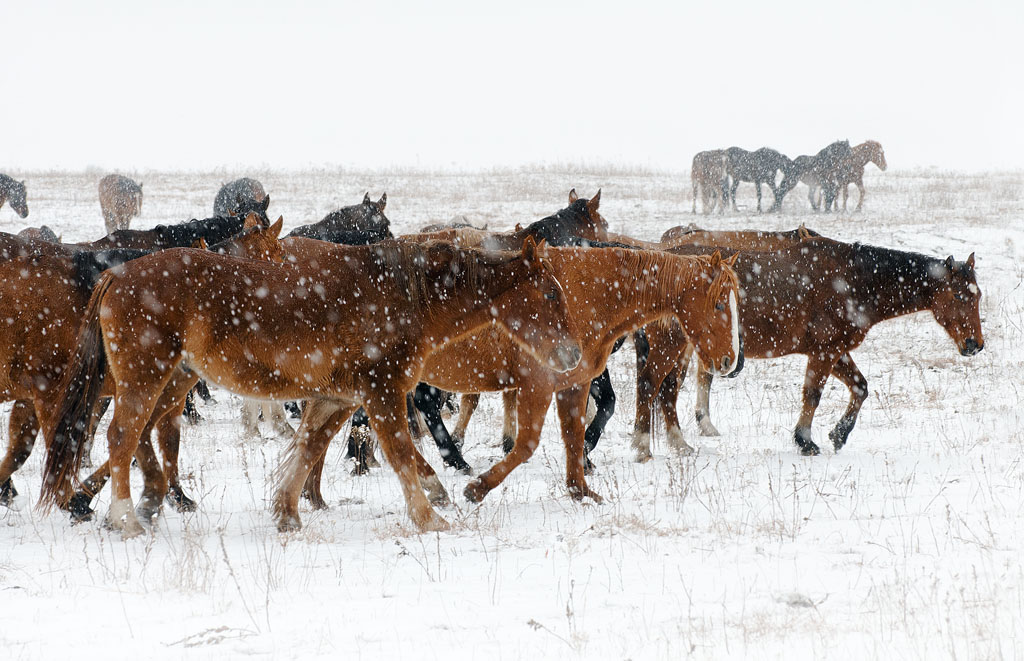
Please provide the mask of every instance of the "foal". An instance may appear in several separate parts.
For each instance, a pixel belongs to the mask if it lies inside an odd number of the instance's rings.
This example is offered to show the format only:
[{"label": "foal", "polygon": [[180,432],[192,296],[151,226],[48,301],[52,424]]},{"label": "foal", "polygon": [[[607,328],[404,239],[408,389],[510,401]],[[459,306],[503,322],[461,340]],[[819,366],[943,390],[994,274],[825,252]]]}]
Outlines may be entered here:
[{"label": "foal", "polygon": [[[449,244],[414,246],[392,242],[364,247],[336,247],[314,267],[301,264],[276,265],[188,250],[166,251],[128,264],[120,273],[104,275],[90,300],[75,355],[60,385],[61,403],[48,454],[41,503],[62,502],[71,496],[71,478],[80,462],[84,422],[98,395],[96,378],[108,367],[115,385],[115,412],[108,434],[113,492],[108,522],[129,537],[143,532],[132,507],[128,478],[129,461],[163,390],[181,364],[230,390],[248,397],[309,400],[300,428],[280,469],[281,483],[274,505],[280,530],[298,529],[297,501],[308,470],[341,425],[361,405],[365,406],[389,462],[400,478],[410,517],[421,530],[438,530],[448,526],[424,497],[406,424],[405,393],[417,383],[426,356],[449,341],[496,322],[554,370],[569,370],[579,362],[580,350],[570,333],[564,295],[544,257],[545,248],[528,239],[516,256],[461,250]],[[438,502],[448,496],[431,470],[423,481]],[[146,483],[161,479],[150,473]]]}]

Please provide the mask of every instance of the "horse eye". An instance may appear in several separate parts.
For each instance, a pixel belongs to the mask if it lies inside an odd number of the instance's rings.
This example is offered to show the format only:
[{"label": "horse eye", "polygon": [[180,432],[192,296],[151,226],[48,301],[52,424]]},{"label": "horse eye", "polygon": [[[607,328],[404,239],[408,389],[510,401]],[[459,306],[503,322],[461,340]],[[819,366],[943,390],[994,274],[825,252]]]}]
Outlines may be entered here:
[{"label": "horse eye", "polygon": [[718,302],[714,308],[718,311],[724,311],[725,309],[725,304],[722,302]]},{"label": "horse eye", "polygon": [[548,292],[544,294],[545,299],[546,299],[550,301],[554,301],[558,298],[555,292]]}]

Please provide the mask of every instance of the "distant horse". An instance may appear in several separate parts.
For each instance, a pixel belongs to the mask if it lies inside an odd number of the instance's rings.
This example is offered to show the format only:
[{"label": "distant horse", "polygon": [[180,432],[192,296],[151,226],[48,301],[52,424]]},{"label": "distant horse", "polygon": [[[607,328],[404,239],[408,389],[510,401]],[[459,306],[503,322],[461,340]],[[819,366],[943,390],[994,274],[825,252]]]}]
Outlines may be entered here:
[{"label": "distant horse", "polygon": [[242,178],[230,182],[223,185],[216,195],[213,208],[213,216],[244,215],[245,211],[267,200],[268,196],[264,188],[260,182],[251,178]]},{"label": "distant horse", "polygon": [[80,247],[59,243],[54,243],[43,239],[0,232],[0,260],[4,260],[22,257],[49,255],[70,255],[81,249]]},{"label": "distant horse", "polygon": [[696,215],[696,208],[698,191],[700,187],[703,214],[707,215],[713,211],[717,202],[719,213],[724,213],[729,194],[727,169],[728,158],[724,150],[699,151],[693,158],[691,172],[691,180],[693,191],[693,207],[692,212]]},{"label": "distant horse", "polygon": [[[9,444],[6,456],[0,466],[0,504],[8,504],[16,493],[10,480],[11,476],[27,458],[34,443],[40,420],[53,411],[57,394],[55,384],[73,352],[80,322],[94,285],[105,271],[150,253],[129,248],[100,251],[81,250],[67,255],[39,255],[0,261],[0,300],[4,301],[4,313],[13,323],[0,324],[0,401],[16,400],[9,423]],[[269,231],[248,229],[214,249],[240,250],[251,256],[259,255],[277,245],[268,242]],[[248,222],[254,229],[258,223],[254,215]]]},{"label": "distant horse", "polygon": [[538,241],[545,240],[552,245],[567,245],[571,242],[608,240],[608,224],[598,211],[601,195],[600,189],[591,199],[581,198],[573,188],[569,194],[569,205],[555,214],[534,222],[524,228],[520,227],[509,233],[488,232],[475,229],[451,229],[434,232],[403,235],[400,239],[420,242],[433,239],[450,241],[459,245],[495,250],[510,250],[529,236]]},{"label": "distant horse", "polygon": [[131,219],[141,214],[143,198],[142,185],[127,177],[116,174],[110,174],[101,179],[98,186],[99,199],[107,233],[109,234],[117,230],[127,230]]},{"label": "distant horse", "polygon": [[[619,338],[656,319],[676,317],[692,339],[699,355],[723,375],[737,371],[742,365],[736,307],[738,283],[729,263],[718,256],[685,258],[660,252],[614,248],[553,248],[548,251],[551,267],[565,289],[565,299],[578,330],[583,356],[577,369],[557,374],[496,328],[481,330],[436,350],[427,360],[420,380],[447,391],[473,393],[518,390],[516,400],[518,424],[513,450],[498,463],[466,486],[464,496],[472,502],[479,502],[537,449],[546,412],[554,394],[566,453],[566,487],[572,499],[601,498],[587,484],[584,474],[584,437],[583,420],[592,380],[603,372],[612,349]],[[310,493],[319,493],[319,476],[323,466],[321,457],[305,486]]]},{"label": "distant horse", "polygon": [[[811,424],[827,378],[833,374],[850,389],[850,400],[845,413],[828,435],[836,452],[845,445],[868,393],[866,380],[853,361],[850,353],[862,342],[871,327],[882,320],[929,309],[963,355],[973,356],[984,348],[979,309],[981,293],[977,285],[973,252],[965,262],[956,262],[952,256],[942,260],[919,254],[859,244],[847,244],[816,236],[784,250],[772,252],[741,252],[735,266],[743,288],[743,303],[740,308],[746,358],[772,358],[796,353],[809,356],[803,387],[803,407],[793,437],[803,455],[816,455],[821,451],[811,438]],[[660,355],[661,364],[673,364],[685,352],[686,338],[661,337],[649,332],[651,356]],[[708,404],[711,376],[701,372],[696,416],[704,434],[718,434],[710,422]],[[662,407],[675,406],[674,393],[662,391]],[[647,395],[659,392],[660,382],[649,382]],[[651,399],[638,400],[638,413]],[[669,423],[679,426],[673,410]],[[671,251],[688,251],[684,246]]]},{"label": "distant horse", "polygon": [[132,248],[148,250],[161,250],[177,247],[189,247],[201,238],[211,245],[227,239],[241,231],[249,214],[255,214],[258,221],[263,227],[269,227],[270,223],[266,215],[266,211],[269,201],[269,197],[251,207],[243,205],[244,213],[240,215],[217,217],[201,220],[195,220],[173,225],[159,225],[149,230],[138,230],[124,229],[115,231],[100,239],[90,242],[76,244],[92,250],[120,248]]},{"label": "distant horse", "polygon": [[18,237],[32,241],[42,241],[57,244],[61,243],[61,239],[48,225],[43,225],[37,228],[25,228],[17,233]]},{"label": "distant horse", "polygon": [[390,221],[384,214],[387,198],[386,192],[376,203],[371,201],[367,192],[361,204],[344,207],[330,213],[317,223],[298,227],[285,237],[304,237],[348,245],[366,245],[393,238],[390,228]]},{"label": "distant horse", "polygon": [[790,160],[784,155],[773,149],[764,147],[753,152],[749,152],[738,147],[731,147],[726,150],[727,162],[726,169],[731,181],[728,193],[728,200],[736,211],[736,191],[741,181],[754,182],[757,192],[757,210],[759,214],[762,210],[761,200],[762,196],[761,189],[762,184],[767,184],[773,193],[773,210],[778,208],[778,195],[775,181],[777,171],[790,168]]},{"label": "distant horse", "polygon": [[819,211],[821,194],[823,191],[828,210],[838,191],[838,179],[842,165],[852,154],[848,139],[831,143],[813,156],[802,155],[793,160],[787,168],[777,196],[779,207],[782,200],[800,181],[809,187],[808,198],[814,211]]},{"label": "distant horse", "polygon": [[837,171],[837,181],[838,189],[842,193],[843,203],[842,208],[845,213],[847,208],[848,186],[852,183],[856,185],[859,191],[859,197],[856,211],[862,210],[865,193],[863,182],[864,170],[868,162],[872,162],[882,171],[888,169],[883,149],[880,143],[871,139],[852,148],[852,154],[841,161]]},{"label": "distant horse", "polygon": [[29,212],[26,199],[26,189],[24,181],[18,181],[5,174],[0,174],[0,208],[6,201],[10,206],[21,218],[27,217]]},{"label": "distant horse", "polygon": [[435,223],[424,226],[419,229],[419,233],[428,233],[451,229],[474,229],[484,231],[488,230],[486,224],[481,227],[475,226],[463,215],[453,217],[452,221],[445,223]]},{"label": "distant horse", "polygon": [[[113,493],[108,522],[129,537],[144,532],[132,507],[128,478],[130,460],[166,386],[175,380],[186,355],[188,369],[248,398],[308,399],[301,425],[278,472],[281,480],[274,507],[280,530],[299,528],[298,499],[308,471],[349,416],[363,404],[389,462],[400,479],[411,520],[423,531],[448,527],[423,494],[421,483],[438,503],[448,499],[442,484],[411,443],[406,424],[405,395],[418,381],[427,355],[451,340],[497,323],[546,366],[563,372],[578,364],[581,352],[571,333],[564,294],[545,257],[545,247],[528,239],[518,255],[462,250],[442,242],[424,246],[394,242],[362,247],[337,246],[314,267],[303,264],[270,264],[194,251],[165,251],[127,264],[117,273],[104,274],[90,299],[75,353],[57,389],[61,394],[47,459],[41,499],[43,504],[67,501],[81,457],[83,426],[103,384],[99,376],[109,370],[116,391],[114,416],[108,432]],[[146,488],[139,506],[143,516],[157,512],[167,486],[161,469],[143,466]]]}]

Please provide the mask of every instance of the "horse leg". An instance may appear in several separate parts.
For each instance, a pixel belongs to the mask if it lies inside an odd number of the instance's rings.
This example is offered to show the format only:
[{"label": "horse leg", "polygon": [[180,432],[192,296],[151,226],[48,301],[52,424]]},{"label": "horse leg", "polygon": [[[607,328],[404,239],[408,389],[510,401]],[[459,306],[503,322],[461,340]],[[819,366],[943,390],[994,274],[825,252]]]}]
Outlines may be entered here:
[{"label": "horse leg", "polygon": [[820,211],[820,203],[819,190],[817,186],[808,186],[808,199],[813,211],[817,212]]},{"label": "horse leg", "polygon": [[859,192],[859,197],[857,206],[855,211],[861,212],[863,204],[865,195],[865,188],[863,184],[863,179],[859,176],[855,182]]},{"label": "horse leg", "polygon": [[652,409],[654,398],[660,389],[665,379],[679,363],[688,345],[688,341],[677,323],[667,324],[652,324],[646,327],[647,344],[649,351],[646,360],[640,361],[638,347],[638,361],[636,401],[636,414],[631,444],[634,450],[636,462],[645,462],[651,459],[650,441]]},{"label": "horse leg", "polygon": [[574,386],[556,393],[556,407],[558,412],[566,455],[566,486],[571,497],[575,500],[581,500],[586,496],[599,503],[603,500],[598,494],[590,489],[586,482],[585,474],[584,421],[589,394],[589,384]]},{"label": "horse leg", "polygon": [[739,183],[739,179],[733,179],[730,185],[728,198],[731,204],[731,207],[734,212],[738,210],[736,203],[736,192],[738,188]]},{"label": "horse leg", "polygon": [[698,361],[697,378],[697,391],[695,411],[695,417],[701,436],[712,437],[718,437],[720,433],[710,420],[710,392],[713,381],[713,375],[702,362]]},{"label": "horse leg", "polygon": [[[379,466],[374,456],[374,440],[365,411],[360,407],[352,416],[350,432],[347,442],[346,458],[353,458],[356,464],[350,473],[354,476],[368,474],[371,467]],[[318,497],[318,491],[304,491],[303,495],[315,502]]]},{"label": "horse leg", "polygon": [[264,411],[269,413],[270,418],[274,432],[278,435],[286,438],[290,438],[294,434],[294,430],[287,421],[287,414],[282,403],[275,401],[263,404]]},{"label": "horse leg", "polygon": [[688,346],[683,357],[662,383],[657,396],[665,420],[667,440],[670,446],[678,453],[685,456],[693,454],[694,450],[686,441],[679,422],[677,411],[677,404],[680,387],[685,375],[692,351],[692,347]]},{"label": "horse leg", "polygon": [[501,460],[477,478],[468,483],[463,493],[467,500],[476,503],[481,502],[486,495],[503,481],[511,471],[524,462],[532,455],[538,446],[546,412],[550,402],[553,390],[547,383],[521,387],[517,394],[517,418],[524,423],[519,425],[513,449]]},{"label": "horse leg", "polygon": [[12,408],[9,420],[9,438],[7,451],[0,466],[0,505],[10,507],[18,493],[12,482],[12,475],[24,464],[31,452],[37,435],[39,431],[39,425],[32,402],[27,400],[16,400]]},{"label": "horse leg", "polygon": [[258,401],[247,398],[243,398],[242,404],[240,409],[242,424],[243,437],[260,437],[258,425],[258,420],[260,413],[260,406]]},{"label": "horse leg", "polygon": [[502,447],[503,451],[506,455],[512,451],[518,433],[517,404],[518,391],[514,389],[503,391],[502,395],[504,412],[503,417]]},{"label": "horse leg", "polygon": [[461,449],[464,445],[465,434],[470,420],[479,403],[480,396],[477,392],[473,394],[463,394],[460,399],[459,414],[455,427],[451,435],[453,443]]},{"label": "horse leg", "polygon": [[192,512],[196,510],[196,503],[184,493],[179,480],[179,455],[181,432],[181,425],[184,414],[185,403],[193,394],[198,378],[194,374],[183,371],[176,375],[165,391],[166,404],[162,409],[158,408],[158,415],[162,411],[154,426],[157,431],[157,437],[163,459],[162,466],[168,485],[165,501],[180,512]]},{"label": "horse leg", "polygon": [[755,184],[757,195],[757,212],[760,214],[762,211],[762,184],[760,180],[755,180]]},{"label": "horse leg", "polygon": [[608,422],[614,413],[616,401],[616,397],[611,381],[609,372],[607,368],[598,377],[591,381],[589,389],[589,396],[593,397],[597,406],[597,413],[586,429],[584,440],[586,458],[585,467],[585,473],[589,474],[594,468],[589,456],[596,446]]},{"label": "horse leg", "polygon": [[[404,406],[405,394],[385,391],[376,393],[364,403],[370,422],[388,462],[396,473],[401,483],[406,502],[408,515],[421,531],[438,531],[448,529],[450,524],[437,514],[423,492],[423,486],[418,473],[426,468],[433,472],[416,449],[408,433],[408,424]],[[426,487],[435,489],[437,485],[431,484]]]},{"label": "horse leg", "polygon": [[301,521],[298,514],[298,502],[304,486],[311,471],[317,467],[317,486],[319,486],[319,473],[323,467],[323,457],[333,436],[339,431],[349,417],[358,409],[359,405],[323,400],[312,400],[307,403],[299,429],[293,438],[277,471],[279,482],[275,496],[273,508],[279,532],[295,531],[301,528]]},{"label": "horse leg", "polygon": [[866,380],[853,361],[849,353],[844,353],[832,368],[832,374],[847,386],[850,392],[850,399],[846,412],[828,436],[833,443],[836,453],[846,444],[848,437],[855,425],[861,408],[868,395],[868,389]]},{"label": "horse leg", "polygon": [[445,464],[467,475],[472,475],[472,468],[465,460],[459,448],[449,434],[441,416],[443,392],[426,384],[418,384],[413,396],[414,405],[423,415],[428,429],[436,444]]},{"label": "horse leg", "polygon": [[[691,173],[693,199],[692,212],[695,216],[696,212],[696,208],[698,191],[698,178]],[[706,209],[706,194],[703,199],[705,200],[704,208]]]},{"label": "horse leg", "polygon": [[841,184],[842,202],[842,210],[845,214],[847,212],[848,190],[848,184]]},{"label": "horse leg", "polygon": [[85,480],[81,484],[81,488],[70,499],[66,508],[70,515],[72,524],[86,521],[91,519],[94,511],[91,507],[92,500],[102,489],[110,479],[110,465],[108,460],[98,468]]},{"label": "horse leg", "polygon": [[813,441],[811,437],[811,427],[816,409],[819,403],[825,382],[832,371],[832,362],[816,357],[812,354],[808,357],[808,361],[802,393],[803,404],[801,414],[794,432],[794,441],[799,447],[802,455],[811,456],[820,454],[820,449]]}]

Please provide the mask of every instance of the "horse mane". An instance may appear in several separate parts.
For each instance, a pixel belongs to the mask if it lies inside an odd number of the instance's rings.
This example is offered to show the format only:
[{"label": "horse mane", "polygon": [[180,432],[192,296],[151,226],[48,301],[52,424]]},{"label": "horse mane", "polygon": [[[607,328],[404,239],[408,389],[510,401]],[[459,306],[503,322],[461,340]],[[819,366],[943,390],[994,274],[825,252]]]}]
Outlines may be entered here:
[{"label": "horse mane", "polygon": [[71,255],[75,279],[75,286],[81,291],[87,294],[92,291],[104,271],[153,253],[149,250],[129,249],[116,248],[107,250],[93,251],[86,250],[78,251]]},{"label": "horse mane", "polygon": [[246,218],[240,216],[219,216],[201,220],[193,219],[182,223],[171,225],[158,225],[151,230],[158,236],[159,244],[186,246],[202,237],[211,243],[222,241],[240,231]]},{"label": "horse mane", "polygon": [[861,274],[874,275],[890,281],[929,286],[938,279],[938,269],[945,273],[946,267],[941,259],[919,253],[903,251],[860,243],[844,244],[836,243],[840,245],[848,245],[850,254],[849,259],[850,266]]}]

